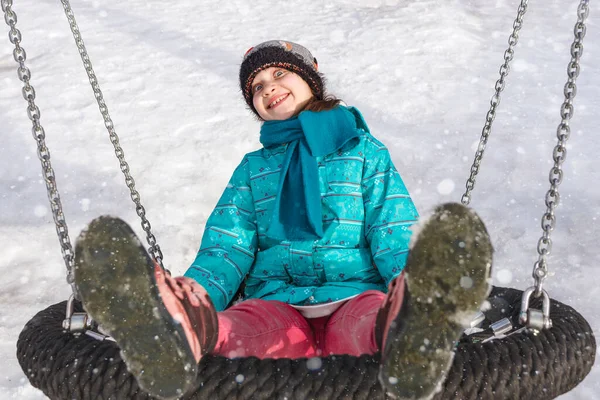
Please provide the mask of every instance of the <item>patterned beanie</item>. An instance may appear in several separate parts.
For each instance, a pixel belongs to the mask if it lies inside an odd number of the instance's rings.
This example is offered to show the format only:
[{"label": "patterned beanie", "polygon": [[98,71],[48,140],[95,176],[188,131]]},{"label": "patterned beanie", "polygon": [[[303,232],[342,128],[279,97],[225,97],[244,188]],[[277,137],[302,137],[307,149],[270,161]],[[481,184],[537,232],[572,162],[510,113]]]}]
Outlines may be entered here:
[{"label": "patterned beanie", "polygon": [[323,77],[318,72],[318,62],[306,48],[298,44],[287,41],[279,40],[270,40],[262,43],[249,49],[246,53],[242,62],[239,75],[241,89],[247,104],[256,115],[258,114],[253,105],[252,83],[256,75],[261,71],[270,67],[280,67],[298,74],[309,86],[316,99],[322,99],[324,95],[324,84]]}]

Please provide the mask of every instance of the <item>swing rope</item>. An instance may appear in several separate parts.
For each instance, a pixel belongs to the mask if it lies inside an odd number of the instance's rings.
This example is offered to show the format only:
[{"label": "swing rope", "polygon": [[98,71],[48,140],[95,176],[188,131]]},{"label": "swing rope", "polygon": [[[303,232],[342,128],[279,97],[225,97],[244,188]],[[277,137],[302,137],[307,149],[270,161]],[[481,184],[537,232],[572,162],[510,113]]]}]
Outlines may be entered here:
[{"label": "swing rope", "polygon": [[[545,400],[554,398],[573,389],[590,371],[595,361],[596,347],[593,331],[585,319],[568,305],[552,300],[552,318],[555,322],[554,328],[537,333],[524,332],[489,341],[474,343],[466,336],[459,342],[451,368],[440,390],[433,399],[489,400],[500,399]],[[382,400],[387,398],[378,380],[380,355],[376,354],[357,357],[342,355],[310,359],[260,359],[253,357],[230,359],[221,356],[207,355],[203,357],[198,368],[196,389],[185,395],[184,400],[226,400],[299,399],[341,400],[345,399]],[[128,372],[116,343],[108,340],[99,341],[86,335],[75,336],[61,329],[60,322],[64,315],[65,301],[46,308],[32,318],[19,337],[17,353],[21,365],[32,385],[41,389],[50,399],[115,399],[148,400],[152,398],[140,389],[133,375]],[[487,299],[493,308],[485,312],[491,317],[482,323],[484,327],[501,316],[517,320],[522,291],[509,288],[495,288]],[[532,306],[541,306],[541,299],[533,299]],[[76,311],[83,310],[78,302]]]}]

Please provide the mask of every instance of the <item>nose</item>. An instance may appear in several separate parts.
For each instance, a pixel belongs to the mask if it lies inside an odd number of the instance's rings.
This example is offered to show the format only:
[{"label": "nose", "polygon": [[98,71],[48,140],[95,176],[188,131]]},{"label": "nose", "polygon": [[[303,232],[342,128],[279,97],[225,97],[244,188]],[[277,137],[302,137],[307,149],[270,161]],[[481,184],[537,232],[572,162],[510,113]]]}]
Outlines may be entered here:
[{"label": "nose", "polygon": [[270,96],[274,91],[275,91],[276,87],[275,83],[267,83],[269,84],[265,84],[265,88],[263,90],[263,96],[266,97]]}]

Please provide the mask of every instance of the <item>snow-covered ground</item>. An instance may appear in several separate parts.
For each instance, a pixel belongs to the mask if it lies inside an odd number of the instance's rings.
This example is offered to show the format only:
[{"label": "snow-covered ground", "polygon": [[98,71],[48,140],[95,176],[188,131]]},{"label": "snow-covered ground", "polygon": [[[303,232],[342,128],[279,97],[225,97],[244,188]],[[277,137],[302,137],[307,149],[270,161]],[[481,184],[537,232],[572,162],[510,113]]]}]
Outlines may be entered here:
[{"label": "snow-covered ground", "polygon": [[[519,0],[462,1],[458,0],[390,0],[184,1],[131,0],[124,2],[78,1],[72,5],[152,226],[164,253],[166,266],[176,273],[183,273],[195,256],[205,222],[237,163],[246,152],[259,148],[258,124],[246,109],[238,88],[238,66],[246,49],[266,39],[288,39],[311,48],[328,80],[330,91],[362,111],[374,134],[386,143],[421,213],[427,213],[436,203],[460,200],[516,13]],[[510,75],[471,204],[485,220],[496,246],[494,283],[524,288],[530,286],[548,179],[575,20],[578,0],[530,1]],[[45,396],[29,385],[15,358],[15,342],[23,326],[38,310],[69,297],[69,288],[25,108],[5,24],[0,45],[0,239],[3,255],[0,260],[0,356],[4,366],[0,375],[0,398],[39,399]],[[72,240],[91,218],[109,213],[126,219],[143,235],[59,1],[13,1],[39,105]],[[547,287],[552,297],[572,305],[587,318],[597,336],[600,328],[599,284],[600,190],[598,168],[600,108],[600,56],[599,9],[592,8],[589,19],[563,183]],[[583,383],[561,399],[600,399],[600,373],[597,366]]]}]

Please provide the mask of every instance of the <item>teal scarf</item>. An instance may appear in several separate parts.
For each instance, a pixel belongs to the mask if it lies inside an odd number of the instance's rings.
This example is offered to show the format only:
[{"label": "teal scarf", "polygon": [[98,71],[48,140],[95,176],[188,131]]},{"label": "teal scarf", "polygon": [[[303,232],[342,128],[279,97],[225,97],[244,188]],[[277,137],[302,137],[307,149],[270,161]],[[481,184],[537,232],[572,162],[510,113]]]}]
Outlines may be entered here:
[{"label": "teal scarf", "polygon": [[304,111],[297,116],[283,121],[266,121],[261,128],[260,142],[265,147],[289,143],[283,163],[274,207],[267,235],[282,240],[314,240],[323,236],[322,214],[317,162],[315,157],[325,156],[336,151],[353,138],[359,136],[355,114],[363,122],[358,110],[339,106],[331,110],[318,112]]}]

